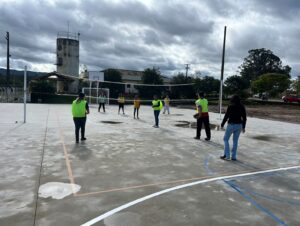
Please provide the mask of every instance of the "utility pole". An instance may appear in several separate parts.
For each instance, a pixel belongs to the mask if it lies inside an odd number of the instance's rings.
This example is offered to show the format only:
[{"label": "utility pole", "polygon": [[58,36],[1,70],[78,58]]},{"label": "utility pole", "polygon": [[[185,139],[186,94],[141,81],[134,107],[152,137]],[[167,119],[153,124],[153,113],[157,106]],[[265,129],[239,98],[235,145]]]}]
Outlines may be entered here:
[{"label": "utility pole", "polygon": [[227,27],[225,25],[224,30],[224,35],[223,44],[222,61],[221,69],[220,86],[219,103],[220,107],[219,105],[220,109],[219,109],[220,111],[220,118],[221,120],[222,108],[222,104],[223,88],[223,84],[224,68],[225,56],[225,52],[226,36],[226,31]]},{"label": "utility pole", "polygon": [[188,72],[189,68],[190,70],[189,64],[184,64],[186,65],[185,70],[186,68],[186,78],[187,80]]},{"label": "utility pole", "polygon": [[6,32],[7,48],[7,69],[6,73],[7,79],[6,77],[7,83],[7,85],[9,85],[10,69],[10,64],[9,57],[10,59],[9,44],[10,46],[9,42],[10,44],[9,32]]}]

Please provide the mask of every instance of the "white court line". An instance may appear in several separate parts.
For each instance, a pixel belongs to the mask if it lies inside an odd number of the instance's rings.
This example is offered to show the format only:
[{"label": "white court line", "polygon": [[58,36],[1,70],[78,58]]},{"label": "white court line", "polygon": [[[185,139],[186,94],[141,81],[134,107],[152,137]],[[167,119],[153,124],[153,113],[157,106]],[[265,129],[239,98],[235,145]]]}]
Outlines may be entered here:
[{"label": "white court line", "polygon": [[196,185],[219,180],[229,179],[233,178],[242,177],[253,175],[268,173],[272,172],[296,169],[300,168],[300,165],[296,166],[282,168],[272,169],[254,172],[240,174],[225,176],[218,177],[207,179],[197,181],[190,183],[177,186],[160,191],[146,196],[135,200],[123,205],[109,211],[85,223],[80,226],[89,226],[94,224],[112,215],[130,207],[142,202],[158,196],[166,193],[184,188],[189,187]]}]

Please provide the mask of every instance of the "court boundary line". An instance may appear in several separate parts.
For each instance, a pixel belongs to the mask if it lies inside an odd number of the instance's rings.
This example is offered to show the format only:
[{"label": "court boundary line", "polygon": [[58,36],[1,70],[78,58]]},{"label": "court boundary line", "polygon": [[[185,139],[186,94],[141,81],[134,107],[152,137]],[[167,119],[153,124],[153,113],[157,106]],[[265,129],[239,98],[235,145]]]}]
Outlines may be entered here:
[{"label": "court boundary line", "polygon": [[71,188],[73,196],[77,196],[77,193],[75,191],[75,180],[73,174],[71,163],[70,158],[69,160],[69,155],[66,147],[64,139],[64,135],[63,130],[61,126],[58,114],[56,112],[57,121],[59,129],[60,139],[63,147],[64,155],[65,160],[67,168],[68,176],[71,186]]},{"label": "court boundary line", "polygon": [[285,171],[295,169],[299,169],[300,165],[296,165],[296,166],[285,167],[269,169],[270,170],[263,170],[254,172],[238,174],[226,176],[220,176],[202,180],[197,181],[186,184],[180,185],[166,189],[151,194],[132,201],[122,205],[107,212],[95,218],[94,218],[87,222],[81,225],[82,226],[89,226],[101,221],[110,216],[123,210],[140,203],[153,198],[173,191],[205,183],[212,182],[220,180],[224,180],[234,178],[244,177],[252,175],[256,175],[280,171]]}]

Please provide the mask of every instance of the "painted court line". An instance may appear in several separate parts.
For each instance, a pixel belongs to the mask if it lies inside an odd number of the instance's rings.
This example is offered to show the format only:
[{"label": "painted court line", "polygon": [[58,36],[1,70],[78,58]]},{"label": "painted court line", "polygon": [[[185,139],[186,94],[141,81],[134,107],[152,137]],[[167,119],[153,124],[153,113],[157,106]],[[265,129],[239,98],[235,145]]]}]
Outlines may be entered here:
[{"label": "painted court line", "polygon": [[294,166],[288,167],[271,169],[247,173],[237,174],[228,176],[224,176],[201,180],[190,183],[177,186],[160,191],[146,196],[125,204],[109,211],[85,223],[81,225],[84,226],[89,226],[94,224],[112,215],[130,207],[150,199],[170,192],[173,191],[200,184],[202,184],[215,181],[228,179],[242,177],[267,173],[295,169],[299,169],[300,165],[296,166]]},{"label": "painted court line", "polygon": [[74,196],[76,196],[75,187],[74,188],[75,182],[72,170],[71,163],[69,159],[68,154],[64,140],[64,136],[59,119],[57,112],[56,114],[57,120],[59,128],[61,142],[63,147],[64,153],[64,155],[66,163],[68,174],[68,175],[71,185],[72,192]]}]

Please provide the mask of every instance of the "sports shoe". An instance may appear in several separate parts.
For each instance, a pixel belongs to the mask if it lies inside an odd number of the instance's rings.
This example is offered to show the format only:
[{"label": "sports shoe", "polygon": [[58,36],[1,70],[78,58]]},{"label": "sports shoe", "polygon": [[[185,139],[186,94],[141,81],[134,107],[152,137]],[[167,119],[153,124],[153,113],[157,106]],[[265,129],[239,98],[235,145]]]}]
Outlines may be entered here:
[{"label": "sports shoe", "polygon": [[237,159],[235,158],[231,158],[232,161],[237,161]]},{"label": "sports shoe", "polygon": [[210,138],[205,138],[206,141],[210,141]]},{"label": "sports shoe", "polygon": [[194,139],[200,140],[200,137],[196,137],[198,136],[194,137]]},{"label": "sports shoe", "polygon": [[160,128],[158,126],[155,125],[152,127],[156,128]]},{"label": "sports shoe", "polygon": [[219,157],[221,158],[220,159],[228,161],[230,161],[230,158],[228,158],[224,155]]},{"label": "sports shoe", "polygon": [[84,137],[80,139],[83,141],[87,139]]}]

